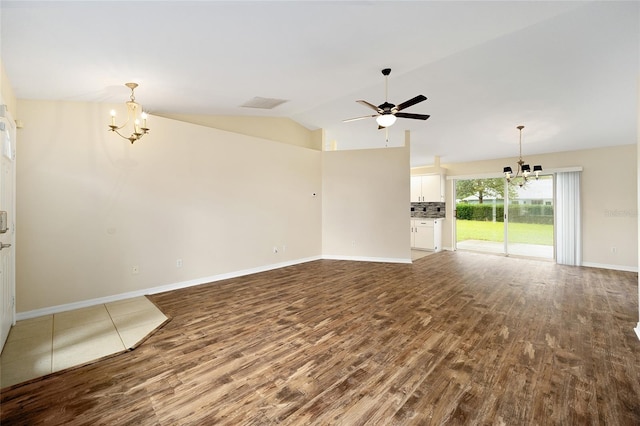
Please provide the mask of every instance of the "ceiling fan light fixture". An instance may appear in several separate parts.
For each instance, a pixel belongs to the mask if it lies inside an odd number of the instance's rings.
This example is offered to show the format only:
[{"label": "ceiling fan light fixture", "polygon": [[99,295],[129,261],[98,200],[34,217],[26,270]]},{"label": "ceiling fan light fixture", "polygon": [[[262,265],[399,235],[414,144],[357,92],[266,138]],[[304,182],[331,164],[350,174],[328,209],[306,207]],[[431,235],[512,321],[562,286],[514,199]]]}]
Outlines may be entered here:
[{"label": "ceiling fan light fixture", "polygon": [[386,113],[381,115],[379,115],[376,119],[376,121],[380,127],[388,127],[392,125],[396,122],[397,117],[394,114],[390,113]]},{"label": "ceiling fan light fixture", "polygon": [[385,102],[377,106],[364,100],[355,101],[375,111],[377,114],[359,117],[343,120],[343,122],[347,122],[374,117],[375,117],[379,128],[385,128],[393,125],[397,118],[404,118],[426,120],[431,116],[423,114],[407,113],[401,111],[427,99],[424,95],[419,95],[400,104],[396,105],[388,102],[388,77],[391,71],[391,68],[384,68],[381,73],[385,76]]}]

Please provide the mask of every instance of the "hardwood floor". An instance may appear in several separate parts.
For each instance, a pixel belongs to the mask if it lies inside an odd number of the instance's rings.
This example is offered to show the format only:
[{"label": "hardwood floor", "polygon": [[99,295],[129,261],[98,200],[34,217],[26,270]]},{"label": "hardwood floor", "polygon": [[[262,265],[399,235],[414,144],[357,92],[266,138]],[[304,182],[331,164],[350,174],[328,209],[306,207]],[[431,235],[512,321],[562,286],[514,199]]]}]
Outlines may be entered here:
[{"label": "hardwood floor", "polygon": [[91,425],[139,424],[144,425],[319,425],[537,424],[580,425],[589,424],[640,425],[640,342],[632,329],[638,321],[637,273],[563,266],[547,262],[461,252],[441,252],[419,259],[412,265],[322,260],[221,282],[150,296],[172,320],[132,352],[1,391],[2,424]]}]

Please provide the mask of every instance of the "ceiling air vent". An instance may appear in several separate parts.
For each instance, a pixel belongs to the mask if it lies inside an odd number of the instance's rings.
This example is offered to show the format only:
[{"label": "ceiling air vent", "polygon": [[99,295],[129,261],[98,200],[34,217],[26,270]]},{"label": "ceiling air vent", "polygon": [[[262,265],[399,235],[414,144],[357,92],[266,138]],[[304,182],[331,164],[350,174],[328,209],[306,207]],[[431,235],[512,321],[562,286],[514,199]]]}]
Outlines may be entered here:
[{"label": "ceiling air vent", "polygon": [[241,105],[242,107],[264,109],[272,109],[283,103],[287,102],[287,100],[280,99],[257,97],[255,97]]}]

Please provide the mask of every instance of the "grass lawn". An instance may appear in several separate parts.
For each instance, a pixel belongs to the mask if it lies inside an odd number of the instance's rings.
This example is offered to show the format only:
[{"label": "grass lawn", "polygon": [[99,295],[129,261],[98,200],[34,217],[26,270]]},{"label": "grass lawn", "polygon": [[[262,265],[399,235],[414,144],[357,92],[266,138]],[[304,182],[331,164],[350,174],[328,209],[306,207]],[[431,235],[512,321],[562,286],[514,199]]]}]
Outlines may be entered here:
[{"label": "grass lawn", "polygon": [[[477,221],[465,220],[457,220],[456,224],[457,232],[457,241],[474,240],[497,241],[504,241],[504,223],[500,222]],[[516,243],[523,243],[553,246],[553,225],[514,223],[509,224],[509,242]]]}]

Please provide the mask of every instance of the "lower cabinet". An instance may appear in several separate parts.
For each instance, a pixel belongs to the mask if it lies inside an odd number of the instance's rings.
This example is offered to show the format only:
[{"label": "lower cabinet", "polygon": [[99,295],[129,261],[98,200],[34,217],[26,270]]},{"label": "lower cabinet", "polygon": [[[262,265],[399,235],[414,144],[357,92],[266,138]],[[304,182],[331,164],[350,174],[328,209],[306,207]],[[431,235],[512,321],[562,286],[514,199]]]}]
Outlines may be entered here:
[{"label": "lower cabinet", "polygon": [[411,247],[416,249],[429,250],[438,252],[441,251],[442,219],[411,219],[410,223],[411,229]]}]

